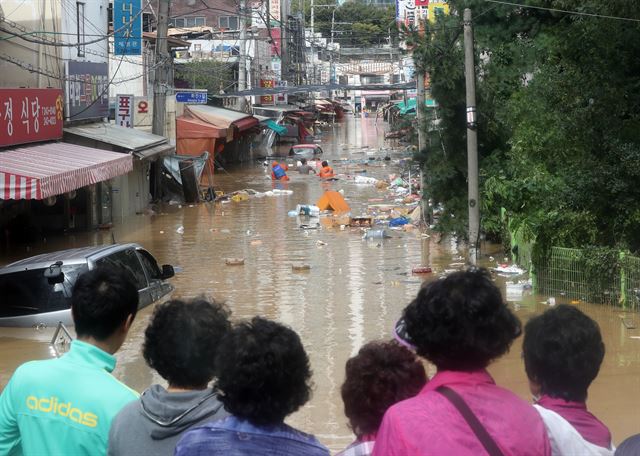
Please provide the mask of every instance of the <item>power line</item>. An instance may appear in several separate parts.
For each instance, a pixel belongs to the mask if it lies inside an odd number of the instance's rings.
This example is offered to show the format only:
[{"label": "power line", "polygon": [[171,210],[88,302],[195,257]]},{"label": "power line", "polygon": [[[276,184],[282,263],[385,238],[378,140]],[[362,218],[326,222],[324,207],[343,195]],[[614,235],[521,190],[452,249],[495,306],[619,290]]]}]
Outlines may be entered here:
[{"label": "power line", "polygon": [[634,18],[615,16],[592,13],[583,12],[577,11],[565,10],[554,8],[545,7],[521,4],[497,0],[483,0],[487,2],[511,6],[523,8],[528,9],[532,9],[543,10],[553,12],[557,12],[566,14],[584,16],[600,18],[616,20],[627,21],[639,23],[640,19]]}]

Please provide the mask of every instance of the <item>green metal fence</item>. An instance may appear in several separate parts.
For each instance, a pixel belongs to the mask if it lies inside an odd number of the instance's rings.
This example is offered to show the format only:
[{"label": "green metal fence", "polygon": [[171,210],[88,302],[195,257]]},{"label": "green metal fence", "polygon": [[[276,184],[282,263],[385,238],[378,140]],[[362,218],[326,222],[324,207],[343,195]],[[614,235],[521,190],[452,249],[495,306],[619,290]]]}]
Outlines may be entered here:
[{"label": "green metal fence", "polygon": [[640,258],[621,253],[616,264],[607,270],[589,272],[584,259],[583,250],[577,249],[553,247],[546,263],[534,266],[534,286],[537,293],[550,296],[561,296],[571,300],[577,300],[608,305],[621,306],[625,308],[638,308],[638,293],[640,289]]}]

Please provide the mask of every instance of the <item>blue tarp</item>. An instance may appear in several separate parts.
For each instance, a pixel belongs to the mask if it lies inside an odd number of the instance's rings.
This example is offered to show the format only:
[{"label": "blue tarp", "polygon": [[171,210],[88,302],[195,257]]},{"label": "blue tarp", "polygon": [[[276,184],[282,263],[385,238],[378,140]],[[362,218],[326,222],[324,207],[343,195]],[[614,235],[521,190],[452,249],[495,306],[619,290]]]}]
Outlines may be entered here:
[{"label": "blue tarp", "polygon": [[277,133],[277,134],[282,136],[286,134],[288,130],[287,129],[286,127],[277,124],[275,121],[271,120],[267,120],[265,123],[266,126]]}]

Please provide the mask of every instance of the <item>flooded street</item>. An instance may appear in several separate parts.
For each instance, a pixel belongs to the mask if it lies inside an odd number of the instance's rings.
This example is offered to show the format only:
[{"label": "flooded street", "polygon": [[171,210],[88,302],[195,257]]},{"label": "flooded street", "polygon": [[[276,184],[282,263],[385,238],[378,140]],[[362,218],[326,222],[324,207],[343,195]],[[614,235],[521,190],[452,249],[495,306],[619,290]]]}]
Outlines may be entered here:
[{"label": "flooded street", "polygon": [[[236,202],[163,207],[157,214],[136,216],[116,225],[112,231],[101,231],[49,239],[46,245],[34,246],[30,253],[14,252],[11,258],[0,258],[0,264],[39,252],[111,242],[138,242],[162,262],[176,266],[173,297],[191,297],[203,294],[225,300],[235,320],[260,315],[288,324],[298,332],[310,356],[315,387],[312,401],[289,420],[291,424],[314,434],[332,450],[340,450],[353,440],[343,413],[340,392],[346,360],[370,339],[388,338],[402,309],[415,295],[425,276],[411,275],[412,267],[429,264],[435,272],[425,277],[432,280],[448,270],[458,268],[465,262],[465,248],[451,241],[422,237],[419,231],[393,231],[390,239],[363,242],[361,230],[325,227],[317,230],[300,230],[297,219],[286,215],[299,204],[314,204],[327,188],[343,191],[354,215],[365,214],[373,199],[387,198],[386,192],[369,185],[358,185],[344,179],[324,185],[313,175],[299,175],[291,169],[287,187],[294,194],[257,198]],[[600,324],[607,350],[601,373],[590,390],[590,410],[611,428],[616,445],[629,435],[640,432],[640,339],[633,338],[640,330],[627,330],[620,322],[621,310],[581,303],[580,307]],[[366,176],[381,178],[397,172],[401,149],[393,150],[382,140],[385,123],[358,117],[323,132],[324,156],[339,174],[366,169]],[[0,329],[0,385],[4,386],[15,368],[26,360],[51,356],[46,337],[32,330]],[[138,391],[161,379],[147,368],[140,352],[145,326],[152,311],[152,306],[141,311],[122,350],[118,354],[117,377]],[[248,188],[263,192],[274,188],[261,162],[257,161],[215,173],[216,190],[232,191]],[[530,398],[518,339],[508,354],[489,369],[497,381],[526,399]],[[512,303],[523,323],[533,314],[543,311],[546,297],[526,296]],[[483,264],[489,265],[488,255],[502,256],[498,247],[483,246]],[[227,257],[245,258],[243,266],[226,266]],[[292,271],[293,263],[309,264],[308,271]],[[342,162],[338,159],[369,160],[371,165]],[[640,326],[637,315],[628,315]],[[498,278],[504,292],[505,280]],[[288,146],[279,150],[285,155]],[[176,231],[184,226],[183,235]],[[391,161],[382,160],[388,154]]]}]

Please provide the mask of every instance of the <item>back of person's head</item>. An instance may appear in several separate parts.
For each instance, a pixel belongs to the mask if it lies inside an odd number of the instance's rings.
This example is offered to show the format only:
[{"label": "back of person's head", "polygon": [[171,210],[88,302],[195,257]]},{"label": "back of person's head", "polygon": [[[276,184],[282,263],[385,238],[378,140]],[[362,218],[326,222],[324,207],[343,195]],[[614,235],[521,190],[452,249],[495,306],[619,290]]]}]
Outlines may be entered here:
[{"label": "back of person's head", "polygon": [[76,332],[79,338],[91,337],[99,341],[103,341],[112,335],[126,321],[129,316],[135,317],[138,307],[138,292],[129,275],[122,270],[114,268],[98,267],[83,274],[77,279],[72,292],[71,308]]},{"label": "back of person's head", "polygon": [[309,360],[298,335],[291,329],[278,323],[255,316],[252,320],[240,323],[229,332],[223,340],[218,350],[216,364],[219,372],[216,385],[221,392],[220,399],[228,412],[255,425],[273,425],[283,422],[284,418],[298,409],[309,400],[311,391],[310,385],[311,373]]},{"label": "back of person's head", "polygon": [[423,365],[414,354],[394,341],[375,341],[368,343],[362,347],[357,355],[349,359],[346,364],[346,377],[341,389],[345,413],[354,432],[358,437],[376,433],[380,426],[385,411],[392,405],[402,400],[415,396],[427,382],[427,377]]},{"label": "back of person's head", "polygon": [[157,371],[173,387],[192,389],[205,387],[216,375],[215,358],[220,341],[230,329],[229,312],[223,304],[216,302],[210,302],[203,298],[197,298],[191,301],[172,300],[157,306],[145,331],[145,339],[143,347],[143,355],[148,365]]},{"label": "back of person's head", "polygon": [[475,268],[470,270],[455,272],[442,279],[431,282],[422,288],[416,297],[404,310],[404,316],[407,332],[418,354],[432,362],[441,370],[467,371],[485,368],[492,361],[508,351],[512,342],[521,332],[521,324],[503,300],[499,289],[493,282],[490,275],[486,269]]},{"label": "back of person's head", "polygon": [[307,162],[306,158],[301,158],[301,164],[305,165]]},{"label": "back of person's head", "polygon": [[328,166],[328,162],[327,161],[323,161],[322,164],[323,167],[327,167]]},{"label": "back of person's head", "polygon": [[540,386],[542,394],[570,401],[586,401],[588,388],[597,375],[604,357],[605,349],[597,323],[578,309],[568,305],[559,305],[533,318],[526,324],[523,345],[523,351],[526,371],[529,378]]}]

